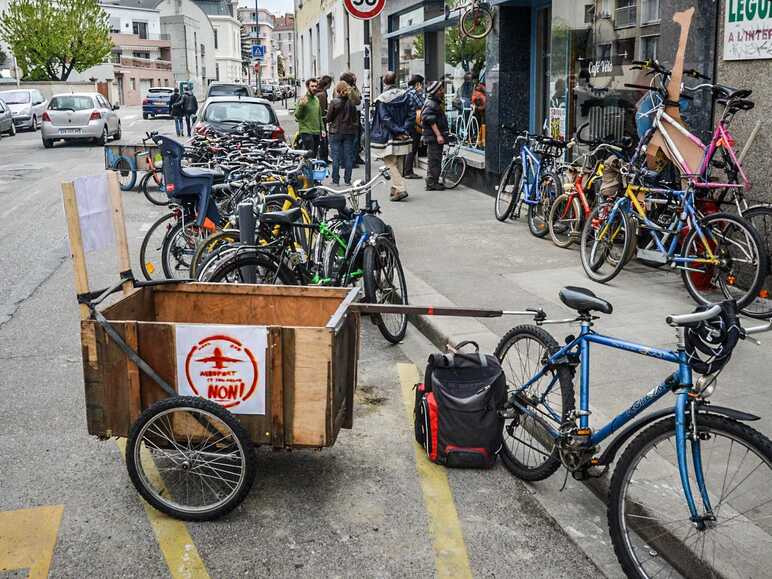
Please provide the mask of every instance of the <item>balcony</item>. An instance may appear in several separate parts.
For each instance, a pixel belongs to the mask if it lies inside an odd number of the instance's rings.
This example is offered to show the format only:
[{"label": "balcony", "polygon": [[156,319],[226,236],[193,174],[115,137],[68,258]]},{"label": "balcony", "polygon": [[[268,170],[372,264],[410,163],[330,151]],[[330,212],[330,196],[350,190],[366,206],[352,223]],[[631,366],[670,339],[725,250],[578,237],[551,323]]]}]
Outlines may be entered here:
[{"label": "balcony", "polygon": [[116,63],[121,67],[159,70],[172,71],[172,65],[170,61],[155,59],[148,59],[130,56],[121,56]]},{"label": "balcony", "polygon": [[616,29],[632,27],[637,26],[637,22],[638,6],[634,4],[628,6],[617,8],[615,11],[615,19],[614,24]]},{"label": "balcony", "polygon": [[115,48],[128,49],[161,48],[171,48],[170,38],[168,34],[147,34],[148,38],[142,38],[138,35],[133,34],[111,33],[111,39]]}]

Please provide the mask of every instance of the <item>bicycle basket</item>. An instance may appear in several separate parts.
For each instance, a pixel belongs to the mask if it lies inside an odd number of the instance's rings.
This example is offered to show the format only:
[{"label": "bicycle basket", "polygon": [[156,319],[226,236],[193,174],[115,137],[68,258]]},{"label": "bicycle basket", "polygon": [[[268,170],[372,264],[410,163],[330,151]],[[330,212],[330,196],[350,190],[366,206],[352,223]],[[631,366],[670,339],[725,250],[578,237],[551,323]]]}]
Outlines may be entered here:
[{"label": "bicycle basket", "polygon": [[[744,334],[737,317],[736,304],[733,300],[727,300],[721,304],[722,312],[717,317],[686,328],[685,334],[686,350],[689,365],[694,372],[705,375],[714,373],[722,369],[730,359],[732,352],[738,341]],[[704,311],[708,306],[698,306],[695,311]],[[702,358],[701,354],[707,358]]]},{"label": "bicycle basket", "polygon": [[312,181],[321,182],[327,178],[329,174],[326,161],[314,160],[304,169],[305,176]]}]

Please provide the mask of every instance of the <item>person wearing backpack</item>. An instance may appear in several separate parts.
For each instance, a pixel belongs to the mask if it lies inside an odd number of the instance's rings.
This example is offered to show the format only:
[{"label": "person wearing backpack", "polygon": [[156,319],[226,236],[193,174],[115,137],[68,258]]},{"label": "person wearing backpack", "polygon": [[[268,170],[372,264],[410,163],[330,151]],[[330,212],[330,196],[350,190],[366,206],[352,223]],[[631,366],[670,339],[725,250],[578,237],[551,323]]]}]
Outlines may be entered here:
[{"label": "person wearing backpack", "polygon": [[183,136],[183,123],[182,98],[179,93],[179,89],[175,88],[173,93],[170,98],[170,113],[175,122],[176,135],[180,137]]},{"label": "person wearing backpack", "polygon": [[197,100],[188,87],[186,87],[182,99],[182,111],[185,119],[187,131],[187,136],[191,137],[191,129],[192,119],[196,114],[198,110],[198,104]]},{"label": "person wearing backpack", "polygon": [[340,181],[339,171],[342,163],[344,170],[344,181],[347,186],[351,184],[354,156],[354,145],[358,129],[358,112],[350,97],[350,86],[344,81],[339,81],[335,88],[335,97],[329,105],[326,118],[328,127],[330,147],[332,155],[332,183],[338,185]]}]

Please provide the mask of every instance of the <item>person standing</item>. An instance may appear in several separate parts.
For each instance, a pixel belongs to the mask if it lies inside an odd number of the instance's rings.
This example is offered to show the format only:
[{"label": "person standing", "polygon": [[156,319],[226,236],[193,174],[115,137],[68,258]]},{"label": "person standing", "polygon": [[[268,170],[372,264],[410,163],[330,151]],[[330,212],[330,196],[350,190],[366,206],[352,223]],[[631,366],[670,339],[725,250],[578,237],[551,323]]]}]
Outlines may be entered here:
[{"label": "person standing", "polygon": [[404,177],[407,179],[420,179],[420,177],[414,173],[415,160],[417,156],[420,145],[421,134],[420,115],[425,99],[423,92],[423,87],[424,77],[419,74],[414,74],[408,83],[409,87],[406,92],[409,100],[411,110],[415,115],[415,121],[411,129],[412,147],[405,159],[404,170]]},{"label": "person standing", "polygon": [[447,141],[449,132],[444,100],[445,93],[443,83],[434,80],[427,88],[427,97],[421,113],[422,125],[422,140],[427,146],[427,156],[428,166],[426,180],[426,190],[445,190],[444,186],[440,181],[442,157],[444,145]]},{"label": "person standing", "polygon": [[175,123],[176,136],[183,137],[183,122],[182,99],[178,88],[174,88],[173,94],[171,95],[169,104],[170,108],[170,114],[173,118]]},{"label": "person standing", "polygon": [[376,158],[381,158],[386,166],[390,169],[391,179],[391,188],[390,201],[400,201],[405,199],[408,195],[402,173],[401,163],[405,156],[411,151],[412,143],[410,131],[415,122],[415,114],[411,109],[405,91],[396,87],[396,74],[390,70],[383,77],[384,90],[375,101],[375,110],[370,131],[371,148],[375,153]]},{"label": "person standing", "polygon": [[[356,75],[352,72],[348,71],[341,74],[340,79],[348,84],[349,88],[349,101],[358,109],[361,103],[361,94],[356,85],[357,80]],[[357,130],[354,142],[354,166],[361,164],[364,162],[359,156],[362,128],[360,120],[361,116],[358,110],[357,123]]]},{"label": "person standing", "polygon": [[301,148],[305,150],[312,151],[312,158],[318,157],[320,140],[324,132],[320,104],[317,95],[318,83],[316,79],[312,78],[306,81],[306,94],[299,99],[294,115],[297,122]]},{"label": "person standing", "polygon": [[350,97],[350,86],[344,81],[339,81],[335,88],[335,97],[329,105],[326,119],[328,124],[329,138],[332,157],[332,184],[339,184],[339,175],[341,163],[344,169],[344,181],[347,186],[351,184],[354,156],[354,145],[356,134],[358,130],[358,112]]},{"label": "person standing", "polygon": [[325,121],[328,109],[329,98],[328,91],[332,82],[332,78],[328,75],[324,75],[319,78],[317,89],[317,97],[319,100],[321,115],[323,125],[322,132],[325,133],[320,139],[318,158],[328,162],[329,152],[329,146],[328,139],[326,135],[327,130]]},{"label": "person standing", "polygon": [[185,118],[187,132],[187,136],[191,137],[191,129],[192,119],[198,110],[198,103],[196,97],[192,93],[189,87],[186,87],[182,99],[182,111]]}]

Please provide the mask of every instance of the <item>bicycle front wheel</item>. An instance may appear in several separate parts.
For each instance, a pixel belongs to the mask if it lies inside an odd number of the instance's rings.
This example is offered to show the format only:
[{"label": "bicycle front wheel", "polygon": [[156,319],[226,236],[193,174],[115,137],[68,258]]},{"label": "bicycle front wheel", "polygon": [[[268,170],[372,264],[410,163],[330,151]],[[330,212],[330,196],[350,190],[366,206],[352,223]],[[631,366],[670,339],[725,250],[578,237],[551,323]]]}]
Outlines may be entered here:
[{"label": "bicycle front wheel", "polygon": [[[702,520],[698,525],[691,520],[677,466],[675,421],[672,417],[655,423],[637,436],[629,445],[619,461],[612,477],[607,512],[610,536],[618,559],[628,577],[643,578],[674,576],[699,577],[768,577],[769,567],[764,566],[765,555],[772,551],[772,442],[762,434],[734,420],[711,414],[699,414],[695,438],[687,436],[686,447],[690,485]],[[708,507],[700,492],[694,468],[696,456],[701,463]]]},{"label": "bicycle front wheel", "polygon": [[758,295],[767,273],[768,259],[758,233],[745,219],[726,213],[714,213],[700,220],[700,229],[692,228],[683,245],[682,258],[682,279],[689,293],[698,304],[707,305],[727,299],[735,299],[739,309],[746,308]]},{"label": "bicycle front wheel", "polygon": [[495,201],[495,213],[496,219],[502,222],[506,221],[511,215],[520,195],[521,186],[521,182],[523,175],[522,165],[517,161],[512,161],[503,175],[498,186]]},{"label": "bicycle front wheel", "polygon": [[545,237],[549,231],[549,215],[551,210],[552,204],[559,194],[561,189],[559,177],[553,173],[549,172],[543,175],[540,185],[540,198],[538,202],[529,206],[528,213],[528,223],[530,232],[536,237],[541,238]]},{"label": "bicycle front wheel", "polygon": [[746,315],[759,319],[767,319],[772,318],[772,299],[769,294],[772,289],[772,207],[768,205],[758,205],[745,210],[742,215],[753,227],[757,231],[768,258],[767,265],[767,275],[764,279],[755,299],[741,312]]},{"label": "bicycle front wheel", "polygon": [[142,178],[140,182],[140,189],[149,202],[155,205],[164,206],[169,204],[169,199],[166,193],[165,186],[157,183],[153,178],[154,173],[146,173]]},{"label": "bicycle front wheel", "polygon": [[568,248],[580,238],[582,210],[579,201],[569,193],[562,193],[554,202],[550,210],[549,219],[549,231],[551,239],[556,246],[563,248]]},{"label": "bicycle front wheel", "polygon": [[613,279],[623,268],[627,261],[633,240],[634,232],[626,212],[621,208],[606,204],[601,204],[594,209],[585,223],[582,232],[580,244],[581,261],[584,271],[590,279],[600,283],[605,283]]},{"label": "bicycle front wheel", "polygon": [[456,155],[447,160],[443,165],[440,180],[445,187],[451,189],[456,187],[462,180],[466,170],[466,161],[463,157]]},{"label": "bicycle front wheel", "polygon": [[164,215],[151,225],[144,237],[141,245],[139,254],[140,268],[145,279],[149,281],[163,279],[165,277],[162,264],[162,254],[164,243],[166,236],[179,217],[179,211],[173,211]]},{"label": "bicycle front wheel", "polygon": [[474,39],[481,39],[491,32],[493,25],[493,16],[491,11],[488,7],[477,5],[463,13],[460,24],[463,34]]},{"label": "bicycle front wheel", "polygon": [[[387,238],[379,235],[374,245],[367,245],[364,250],[363,263],[364,292],[368,303],[379,304],[408,305],[408,296],[404,272],[402,268],[397,249],[393,242]],[[382,335],[390,342],[396,344],[400,342],[405,336],[407,328],[407,315],[399,313],[372,314],[371,318],[378,327]]]}]

